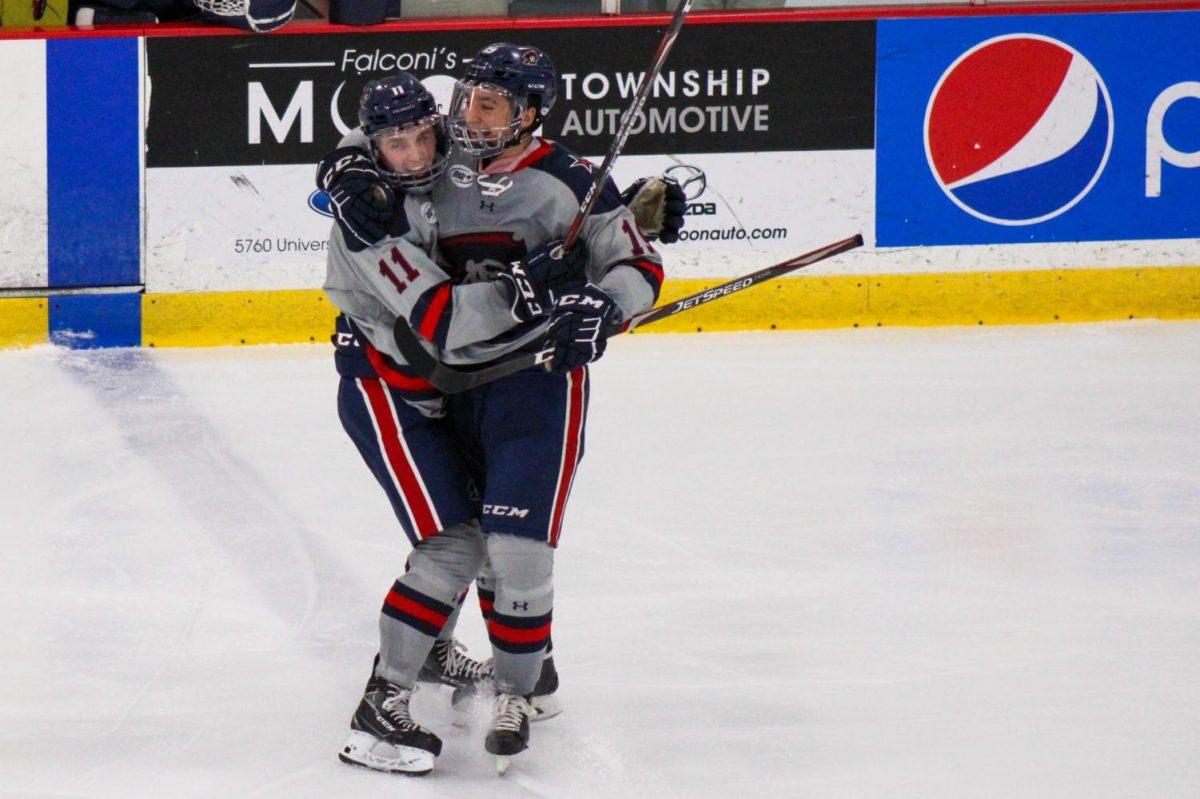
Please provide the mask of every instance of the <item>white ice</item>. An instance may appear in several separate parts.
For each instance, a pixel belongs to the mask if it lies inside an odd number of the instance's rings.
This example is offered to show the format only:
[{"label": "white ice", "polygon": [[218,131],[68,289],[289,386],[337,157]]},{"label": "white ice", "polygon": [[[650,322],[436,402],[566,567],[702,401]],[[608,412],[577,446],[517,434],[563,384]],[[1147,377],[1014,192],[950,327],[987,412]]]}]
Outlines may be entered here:
[{"label": "white ice", "polygon": [[[47,347],[0,353],[0,542],[0,795],[7,797],[517,797],[1194,797],[1200,795],[1200,323],[1127,323],[1088,326],[621,337],[594,371],[591,426],[558,560],[554,635],[566,713],[534,728],[532,746],[499,781],[482,751],[482,711],[467,731],[452,727],[445,689],[422,690],[414,711],[446,740],[435,774],[421,780],[344,767],[335,757],[375,652],[378,609],[408,550],[385,500],[335,419],[332,358],[324,346],[205,350],[74,352]],[[471,599],[460,635],[480,655],[487,643]]]}]

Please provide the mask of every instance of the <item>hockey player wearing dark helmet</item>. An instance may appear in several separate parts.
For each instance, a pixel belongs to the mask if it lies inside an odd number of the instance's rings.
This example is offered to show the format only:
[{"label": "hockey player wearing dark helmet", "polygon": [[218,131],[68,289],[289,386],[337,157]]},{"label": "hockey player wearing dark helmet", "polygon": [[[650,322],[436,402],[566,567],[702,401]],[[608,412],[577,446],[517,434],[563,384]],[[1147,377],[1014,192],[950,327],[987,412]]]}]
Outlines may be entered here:
[{"label": "hockey player wearing dark helmet", "polygon": [[[409,716],[409,698],[421,680],[458,685],[457,695],[494,691],[493,718],[483,744],[501,772],[530,742],[530,722],[554,715],[557,678],[551,651],[553,561],[575,472],[581,460],[589,390],[588,365],[603,354],[605,321],[626,317],[652,306],[662,280],[662,262],[610,179],[580,229],[579,246],[562,254],[562,241],[593,181],[594,167],[565,147],[535,133],[556,100],[554,67],[537,48],[500,44],[486,48],[466,66],[451,100],[450,165],[427,196],[401,190],[381,173],[399,166],[372,136],[373,121],[344,138],[318,169],[320,184],[333,198],[338,229],[331,239],[326,294],[342,314],[334,341],[339,374],[339,418],[389,498],[414,550],[381,611],[379,656],[340,758],[352,764],[410,774],[429,773],[441,743]],[[410,373],[391,333],[401,319],[437,348],[469,363],[486,364],[521,347],[555,343],[554,369],[524,372],[489,385],[486,390],[447,397]],[[461,655],[452,637],[457,607],[474,579],[494,658],[486,663]],[[365,229],[357,216],[384,184],[398,207],[378,229]],[[673,200],[665,189],[644,203],[644,185],[631,187],[632,206],[661,209],[650,215],[664,231]],[[418,157],[404,169],[425,165]]]},{"label": "hockey player wearing dark helmet", "polygon": [[448,114],[451,137],[462,150],[479,157],[491,157],[521,143],[539,127],[554,105],[557,95],[557,73],[549,57],[538,48],[497,42],[485,47],[467,64],[463,77],[456,83]]},{"label": "hockey player wearing dark helmet", "polygon": [[368,82],[363,91],[360,103],[359,122],[368,139],[370,150],[381,173],[396,187],[413,194],[427,194],[445,170],[448,158],[448,143],[443,120],[432,94],[411,74],[402,72],[395,75]]},{"label": "hockey player wearing dark helmet", "polygon": [[355,146],[339,147],[318,164],[317,183],[329,195],[335,218],[351,246],[359,249],[372,245],[388,235],[395,216],[397,192],[414,195],[428,194],[447,168],[449,145],[444,120],[431,93],[412,74],[401,72],[387,77],[368,81],[362,91],[359,109],[360,131],[366,137],[367,153]]}]

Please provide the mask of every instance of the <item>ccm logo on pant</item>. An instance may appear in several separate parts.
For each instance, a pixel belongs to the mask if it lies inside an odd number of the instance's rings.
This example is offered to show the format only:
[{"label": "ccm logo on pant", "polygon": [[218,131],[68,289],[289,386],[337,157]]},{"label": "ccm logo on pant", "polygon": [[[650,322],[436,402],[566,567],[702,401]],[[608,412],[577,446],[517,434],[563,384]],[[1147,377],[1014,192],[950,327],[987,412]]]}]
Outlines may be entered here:
[{"label": "ccm logo on pant", "polygon": [[493,515],[510,518],[523,518],[527,517],[529,510],[525,508],[520,508],[502,505],[483,504],[483,514],[488,515]]}]

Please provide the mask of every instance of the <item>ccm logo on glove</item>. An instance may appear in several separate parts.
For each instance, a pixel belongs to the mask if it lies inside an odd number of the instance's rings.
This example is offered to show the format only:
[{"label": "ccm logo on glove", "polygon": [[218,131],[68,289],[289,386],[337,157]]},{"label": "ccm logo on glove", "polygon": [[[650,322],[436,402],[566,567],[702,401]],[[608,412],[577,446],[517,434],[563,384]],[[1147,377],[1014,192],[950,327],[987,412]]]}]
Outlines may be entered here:
[{"label": "ccm logo on glove", "polygon": [[559,305],[575,305],[593,308],[598,311],[602,311],[609,305],[600,299],[586,294],[564,294],[558,300]]}]

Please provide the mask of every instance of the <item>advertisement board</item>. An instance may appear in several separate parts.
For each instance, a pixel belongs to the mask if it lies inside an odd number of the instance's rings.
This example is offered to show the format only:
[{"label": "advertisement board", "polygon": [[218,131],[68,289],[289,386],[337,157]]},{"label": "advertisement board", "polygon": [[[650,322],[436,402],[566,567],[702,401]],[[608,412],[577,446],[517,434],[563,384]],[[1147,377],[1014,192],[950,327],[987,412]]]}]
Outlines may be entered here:
[{"label": "advertisement board", "polygon": [[876,239],[879,246],[1038,243],[1200,238],[1200,63],[1191,44],[1200,33],[1200,14],[1187,12],[1080,15],[999,16],[986,18],[886,20],[879,22]]},{"label": "advertisement board", "polygon": [[[146,43],[150,93],[146,143],[147,286],[151,290],[275,288],[319,285],[330,223],[327,199],[312,186],[315,163],[355,126],[360,87],[368,80],[404,68],[421,78],[445,107],[464,60],[497,37],[488,30],[273,37],[151,38]],[[853,231],[869,225],[872,211],[875,22],[702,26],[681,37],[634,128],[614,177],[622,187],[635,177],[667,171],[681,178],[690,199],[686,239],[673,248],[687,274],[728,273],[725,263],[737,254],[801,250],[831,227]],[[602,157],[660,35],[656,28],[639,27],[507,30],[504,38],[536,45],[549,52],[559,71],[558,99],[545,133],[587,156]],[[198,70],[208,76],[202,97],[194,89]]]}]

